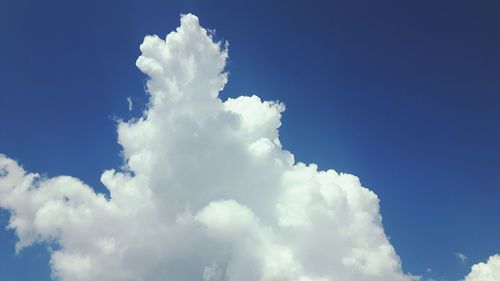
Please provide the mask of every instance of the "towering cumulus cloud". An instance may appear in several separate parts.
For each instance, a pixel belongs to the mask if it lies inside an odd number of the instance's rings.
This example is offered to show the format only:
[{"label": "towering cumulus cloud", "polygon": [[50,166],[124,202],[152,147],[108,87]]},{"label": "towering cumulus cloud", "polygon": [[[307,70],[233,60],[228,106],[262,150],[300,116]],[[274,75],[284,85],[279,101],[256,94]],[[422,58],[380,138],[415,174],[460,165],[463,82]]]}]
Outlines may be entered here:
[{"label": "towering cumulus cloud", "polygon": [[151,78],[147,82],[149,106],[140,119],[118,123],[118,141],[123,148],[124,168],[105,171],[100,179],[109,190],[109,199],[74,177],[62,176],[48,179],[25,171],[15,161],[0,155],[0,206],[11,213],[9,227],[18,234],[17,251],[36,243],[46,243],[53,247],[50,264],[55,278],[64,281],[160,281],[224,280],[239,281],[410,281],[416,278],[403,273],[399,258],[382,229],[378,196],[361,185],[357,177],[332,171],[318,171],[317,166],[295,162],[293,155],[281,147],[278,130],[284,105],[277,102],[262,101],[258,96],[244,96],[223,101],[217,97],[228,80],[224,69],[228,55],[226,46],[216,43],[194,15],[181,16],[181,26],[164,40],[156,36],[147,36],[140,47],[142,54],[137,61],[137,67]]}]

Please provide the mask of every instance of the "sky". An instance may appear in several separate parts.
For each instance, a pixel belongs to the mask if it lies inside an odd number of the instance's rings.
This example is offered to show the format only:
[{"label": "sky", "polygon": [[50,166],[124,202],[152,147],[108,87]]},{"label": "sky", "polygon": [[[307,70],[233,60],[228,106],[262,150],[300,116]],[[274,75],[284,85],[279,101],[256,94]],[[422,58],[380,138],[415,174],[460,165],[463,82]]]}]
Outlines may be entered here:
[{"label": "sky", "polygon": [[[11,176],[22,170],[13,159],[26,171],[42,174],[40,194],[27,190],[15,201],[9,184],[0,187],[0,280],[96,280],[160,280],[155,278],[177,278],[181,280],[223,280],[248,275],[244,269],[258,268],[268,275],[266,280],[317,280],[318,275],[347,280],[409,280],[413,274],[425,280],[461,281],[477,265],[466,280],[475,281],[488,266],[500,271],[500,222],[500,145],[500,5],[495,1],[197,1],[17,1],[0,1],[0,63],[0,152]],[[327,176],[343,193],[360,192],[359,207],[326,204],[322,201],[301,202],[291,191],[308,172],[322,191],[324,174],[297,163],[316,163],[318,171],[329,169],[358,176],[362,185],[332,173]],[[149,235],[174,257],[158,254],[143,258],[153,246],[138,244],[137,249],[121,252],[123,257],[106,264],[108,269],[132,268],[121,277],[92,265],[110,253],[97,253],[88,246],[99,242],[103,222],[113,222],[127,237],[106,233],[118,243]],[[389,268],[369,263],[368,269],[380,269],[381,275],[360,275],[345,264],[357,263],[356,257],[336,256],[358,247],[371,235],[377,238],[362,250],[389,263],[401,261],[402,267]],[[200,28],[190,16],[183,27],[187,30],[209,30],[213,37],[180,33],[169,44],[164,37],[180,26],[180,15],[191,13],[199,17]],[[370,214],[370,223],[338,219],[322,222],[324,205],[349,215]],[[32,219],[48,197],[64,206],[44,223]],[[66,200],[79,202],[97,212],[87,224],[73,226],[78,207],[64,205]],[[165,237],[157,226],[172,227],[160,214],[181,215],[184,225]],[[213,216],[248,223],[235,230],[213,222]],[[253,258],[241,233],[254,233],[259,246]],[[172,247],[183,232],[189,233],[194,249]],[[356,229],[356,238],[332,238],[331,229]],[[291,223],[285,214],[275,223],[267,207],[284,206],[282,211],[297,220]],[[131,218],[145,221],[129,228],[122,221],[128,209],[141,210]],[[12,216],[29,221],[27,228],[6,229]],[[153,152],[159,172],[140,156],[142,148]],[[181,90],[161,80],[171,76],[188,84]],[[181,269],[201,266],[203,273],[196,279]],[[162,103],[164,91],[180,97],[169,106]],[[178,61],[161,58],[162,50],[176,50]],[[94,275],[86,275],[68,265],[84,263]],[[276,159],[286,163],[290,152],[295,158],[294,166],[273,166]],[[242,170],[254,171],[264,182],[239,174]],[[312,241],[324,242],[331,255],[319,251]],[[171,260],[195,256],[194,262],[178,265]],[[301,213],[307,213],[312,225],[302,227]],[[395,249],[387,254],[378,253],[372,245]],[[76,199],[60,190],[57,196],[50,192],[67,186]],[[277,192],[252,187],[287,186]],[[289,229],[289,224],[306,229],[300,235]],[[193,74],[200,86],[190,80],[189,72],[199,69],[201,74]],[[275,268],[261,260],[283,260]],[[27,246],[16,254],[18,237]],[[298,268],[285,278],[281,268]],[[215,257],[198,257],[197,251],[214,253]],[[331,273],[319,261],[331,259]],[[146,41],[144,36],[157,34],[160,41]],[[223,189],[225,185],[237,185],[238,193]],[[239,152],[245,144],[250,147],[250,156]],[[158,75],[155,61],[168,71]],[[191,187],[190,192],[180,192],[175,185]],[[226,254],[228,242],[239,252]],[[272,256],[292,252],[295,259]],[[226,103],[216,103],[214,96],[225,83],[218,97]],[[143,204],[157,206],[145,211],[136,206]],[[200,143],[187,137],[192,133],[202,138]],[[380,201],[375,200],[361,185],[374,192]],[[108,213],[112,204],[122,215]],[[188,227],[203,228],[207,237]],[[160,268],[177,268],[178,272],[163,272]],[[308,196],[324,198],[307,188]],[[192,213],[183,214],[187,204],[192,205]],[[107,239],[102,249],[114,249]],[[243,163],[235,168],[223,161]],[[102,173],[115,168],[116,174],[105,173],[101,182]],[[207,247],[206,243],[217,245],[217,251]],[[201,48],[187,48],[193,41]],[[86,230],[88,240],[77,233]],[[206,38],[224,42],[219,46]],[[178,122],[177,115],[190,117]],[[271,157],[273,161],[263,161],[260,157]],[[132,195],[132,188],[143,191]],[[208,160],[221,159],[216,165]],[[162,175],[165,170],[178,172]],[[70,179],[56,177],[69,174]]]}]

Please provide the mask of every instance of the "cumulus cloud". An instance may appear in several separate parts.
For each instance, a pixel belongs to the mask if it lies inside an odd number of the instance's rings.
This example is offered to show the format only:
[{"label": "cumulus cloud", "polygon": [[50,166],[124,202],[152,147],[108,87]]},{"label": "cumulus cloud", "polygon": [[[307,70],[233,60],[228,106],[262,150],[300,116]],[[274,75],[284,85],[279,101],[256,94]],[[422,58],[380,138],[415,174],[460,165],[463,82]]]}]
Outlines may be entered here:
[{"label": "cumulus cloud", "polygon": [[490,257],[486,263],[480,263],[476,264],[471,267],[471,272],[465,277],[464,281],[495,281],[500,280],[500,255],[495,255]]},{"label": "cumulus cloud", "polygon": [[124,168],[104,171],[100,179],[109,191],[109,199],[74,177],[64,176],[48,178],[24,170],[18,163],[4,155],[0,155],[0,207],[10,211],[9,228],[14,230],[18,238],[16,251],[37,243],[46,243],[53,246],[50,262],[54,278],[62,281],[129,280],[154,281],[162,280],[301,281],[409,281],[417,278],[403,272],[399,258],[384,232],[377,195],[361,185],[357,177],[332,170],[320,171],[316,165],[296,162],[293,154],[282,148],[278,131],[285,106],[279,102],[263,101],[258,96],[243,96],[223,101],[217,96],[229,78],[224,70],[228,56],[227,45],[215,42],[208,31],[201,27],[196,16],[189,14],[181,17],[181,25],[164,39],[148,35],[140,46],[141,54],[136,63],[140,70],[150,77],[147,83],[149,104],[141,118],[117,124],[118,141],[123,150]]}]

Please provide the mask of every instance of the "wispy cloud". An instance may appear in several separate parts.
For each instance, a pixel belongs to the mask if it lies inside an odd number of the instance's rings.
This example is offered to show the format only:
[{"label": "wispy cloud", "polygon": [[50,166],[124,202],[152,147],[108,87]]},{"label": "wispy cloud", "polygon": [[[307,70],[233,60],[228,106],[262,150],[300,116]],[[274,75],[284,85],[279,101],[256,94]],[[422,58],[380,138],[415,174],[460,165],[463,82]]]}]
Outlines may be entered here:
[{"label": "wispy cloud", "polygon": [[132,111],[133,107],[133,103],[131,97],[127,97],[128,110],[131,111]]},{"label": "wispy cloud", "polygon": [[456,252],[455,255],[459,260],[462,264],[465,264],[468,258],[465,254],[460,252]]}]

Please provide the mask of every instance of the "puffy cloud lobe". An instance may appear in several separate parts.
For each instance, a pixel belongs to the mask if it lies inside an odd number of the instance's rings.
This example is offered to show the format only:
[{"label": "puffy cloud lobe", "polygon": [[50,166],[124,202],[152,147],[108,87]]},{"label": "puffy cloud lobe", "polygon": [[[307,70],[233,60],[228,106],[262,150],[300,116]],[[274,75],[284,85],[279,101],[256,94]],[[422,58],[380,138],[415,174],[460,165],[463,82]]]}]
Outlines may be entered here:
[{"label": "puffy cloud lobe", "polygon": [[490,257],[486,263],[479,263],[472,266],[471,271],[465,278],[464,281],[495,281],[500,280],[500,255],[494,255]]},{"label": "puffy cloud lobe", "polygon": [[100,180],[109,190],[109,199],[73,177],[64,176],[47,179],[25,171],[15,161],[0,155],[0,206],[11,213],[9,226],[18,235],[17,250],[41,242],[58,245],[51,253],[51,264],[54,276],[61,281],[124,280],[284,281],[338,281],[347,280],[370,281],[408,281],[417,279],[403,273],[399,257],[385,235],[379,210],[379,198],[361,185],[357,177],[332,170],[321,171],[313,164],[296,163],[292,154],[282,148],[278,131],[285,106],[278,102],[263,101],[257,96],[244,96],[223,101],[217,97],[228,79],[224,69],[228,57],[227,46],[214,41],[210,33],[199,25],[198,18],[189,14],[181,17],[181,26],[164,40],[156,36],[147,36],[140,48],[142,53],[137,62],[138,68],[150,77],[147,85],[150,103],[141,118],[118,124],[118,141],[123,148],[124,169],[104,171]]}]

